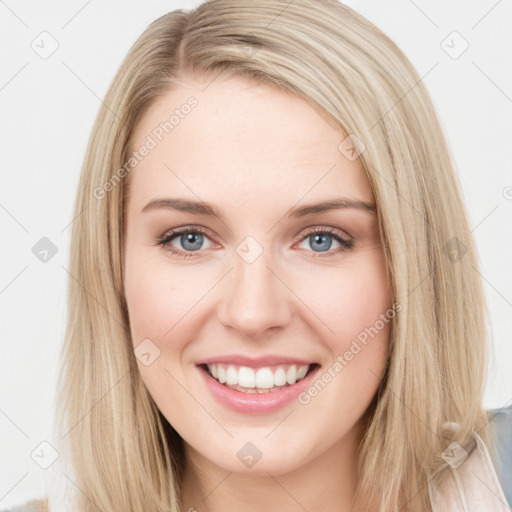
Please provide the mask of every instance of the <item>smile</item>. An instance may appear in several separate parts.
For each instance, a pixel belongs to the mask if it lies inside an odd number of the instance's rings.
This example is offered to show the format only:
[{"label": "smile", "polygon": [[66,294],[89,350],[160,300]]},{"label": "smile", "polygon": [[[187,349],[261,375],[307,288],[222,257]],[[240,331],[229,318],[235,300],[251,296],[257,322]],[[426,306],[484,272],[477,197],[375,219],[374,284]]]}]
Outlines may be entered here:
[{"label": "smile", "polygon": [[237,356],[225,357],[212,359],[196,362],[196,366],[209,393],[220,405],[236,412],[255,414],[268,413],[278,410],[295,400],[297,396],[309,386],[321,366],[317,363],[309,362],[302,360],[292,360],[281,357],[265,357],[254,359]]},{"label": "smile", "polygon": [[252,368],[245,366],[218,364],[208,364],[206,367],[209,374],[220,383],[232,389],[243,392],[250,393],[265,393],[278,391],[284,387],[293,385],[304,378],[312,365],[303,365],[299,366],[294,364],[282,365],[271,367]]}]

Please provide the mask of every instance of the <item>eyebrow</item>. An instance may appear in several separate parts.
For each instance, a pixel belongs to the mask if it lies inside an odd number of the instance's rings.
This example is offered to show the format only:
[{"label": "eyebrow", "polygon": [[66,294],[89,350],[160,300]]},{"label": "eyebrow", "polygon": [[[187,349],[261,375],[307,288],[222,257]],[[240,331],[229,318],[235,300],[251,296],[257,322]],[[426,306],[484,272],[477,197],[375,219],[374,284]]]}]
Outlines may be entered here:
[{"label": "eyebrow", "polygon": [[[140,212],[143,213],[160,209],[168,209],[190,213],[190,214],[203,215],[214,217],[224,221],[224,215],[216,206],[206,202],[192,200],[180,198],[158,198],[148,202]],[[348,209],[356,209],[376,214],[376,207],[375,203],[371,203],[360,200],[345,198],[340,198],[313,204],[308,204],[290,209],[285,215],[286,218],[301,218],[309,215],[313,215],[333,210]]]}]

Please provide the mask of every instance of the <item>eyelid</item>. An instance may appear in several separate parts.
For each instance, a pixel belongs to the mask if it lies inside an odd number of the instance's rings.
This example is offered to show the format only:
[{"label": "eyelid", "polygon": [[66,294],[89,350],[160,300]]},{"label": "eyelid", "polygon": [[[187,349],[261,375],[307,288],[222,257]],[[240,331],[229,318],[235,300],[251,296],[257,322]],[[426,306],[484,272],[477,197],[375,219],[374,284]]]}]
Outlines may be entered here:
[{"label": "eyelid", "polygon": [[212,233],[209,229],[199,225],[186,225],[173,228],[168,230],[161,235],[157,236],[154,243],[163,243],[166,239],[175,237],[180,234],[184,233],[195,232],[202,234],[206,236],[213,242],[215,238]]},{"label": "eyelid", "polygon": [[[306,237],[316,233],[326,233],[337,240],[341,247],[334,251],[321,252],[315,253],[315,251],[306,251],[312,253],[314,257],[329,257],[348,250],[352,248],[355,239],[343,230],[328,226],[314,225],[305,228],[296,236],[300,237],[294,246],[304,241]],[[217,244],[209,229],[199,225],[184,225],[168,230],[162,235],[158,236],[154,244],[160,245],[163,249],[175,254],[178,257],[184,258],[191,257],[198,257],[203,250],[193,251],[186,251],[174,248],[169,248],[171,240],[183,233],[196,232],[205,235],[212,243]]]},{"label": "eyelid", "polygon": [[[331,234],[336,234],[347,241],[355,239],[348,233],[338,228],[337,228],[315,224],[314,225],[303,228],[297,236],[303,236],[300,240],[308,234],[319,232],[327,232]],[[215,239],[215,236],[212,236],[211,230],[200,225],[184,225],[168,230],[156,238],[156,241],[161,241],[171,235],[176,235],[182,232],[192,232],[196,231],[206,235],[211,239]]]},{"label": "eyelid", "polygon": [[300,232],[298,236],[302,236],[302,237],[318,232],[324,233],[325,232],[330,234],[335,235],[343,239],[348,242],[348,241],[352,241],[355,239],[350,234],[343,230],[329,226],[315,224],[306,228],[305,228]]}]

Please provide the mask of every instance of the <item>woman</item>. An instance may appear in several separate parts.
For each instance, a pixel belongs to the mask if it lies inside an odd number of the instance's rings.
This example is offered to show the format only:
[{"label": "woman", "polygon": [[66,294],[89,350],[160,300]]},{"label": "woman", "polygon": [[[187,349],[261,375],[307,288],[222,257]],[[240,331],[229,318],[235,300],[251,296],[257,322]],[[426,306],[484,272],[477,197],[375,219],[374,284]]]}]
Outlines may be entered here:
[{"label": "woman", "polygon": [[68,456],[69,508],[76,511],[329,510],[421,511],[470,510],[506,510],[505,498],[488,451],[494,453],[490,418],[482,406],[487,346],[484,318],[485,308],[475,249],[442,130],[425,87],[404,54],[375,26],[336,0],[258,1],[212,0],[191,11],[173,11],[152,23],[131,49],[109,89],[91,135],[78,192],[71,253],[68,326],[63,361],[59,418],[63,439],[61,455]]}]

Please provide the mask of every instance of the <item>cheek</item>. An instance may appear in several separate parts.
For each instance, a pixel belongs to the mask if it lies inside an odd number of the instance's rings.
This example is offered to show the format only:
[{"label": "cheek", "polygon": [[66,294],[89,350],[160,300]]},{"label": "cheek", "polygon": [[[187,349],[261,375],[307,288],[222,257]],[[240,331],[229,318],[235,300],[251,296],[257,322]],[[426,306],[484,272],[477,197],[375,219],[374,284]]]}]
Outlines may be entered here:
[{"label": "cheek", "polygon": [[[182,414],[190,405],[190,395],[185,391],[183,385],[188,388],[187,377],[181,365],[183,351],[188,339],[194,339],[196,322],[188,322],[187,312],[191,309],[194,297],[186,294],[187,287],[182,283],[177,283],[174,274],[158,265],[150,265],[148,258],[128,259],[126,269],[125,292],[130,324],[130,329],[140,375],[149,393],[159,409],[170,423],[179,425],[184,422],[186,431],[192,429],[187,416]],[[149,353],[151,359],[147,365],[137,354]]]},{"label": "cheek", "polygon": [[337,354],[342,353],[349,348],[350,342],[358,337],[364,340],[364,334],[377,323],[377,329],[382,332],[381,339],[386,338],[389,330],[389,321],[383,323],[380,318],[390,310],[392,303],[383,259],[379,251],[367,253],[352,264],[348,264],[338,269],[321,269],[317,272],[310,275],[303,283],[302,296],[307,297],[307,305],[315,314],[316,332],[322,335],[323,342],[330,347],[331,351]]},{"label": "cheek", "polygon": [[165,349],[164,344],[169,345],[168,341],[173,340],[173,344],[178,340],[183,339],[183,330],[188,323],[188,315],[208,288],[201,281],[200,276],[170,268],[165,262],[152,263],[150,258],[138,258],[134,255],[127,258],[125,285],[125,294],[129,314],[131,331],[134,345],[146,338],[154,339],[161,349]]},{"label": "cheek", "polygon": [[176,290],[174,286],[162,286],[162,282],[157,275],[148,270],[144,270],[127,278],[125,288],[126,298],[129,314],[132,337],[134,345],[146,338],[161,340],[178,319],[174,317],[180,314],[176,307]]},{"label": "cheek", "polygon": [[341,426],[354,422],[363,414],[378,388],[385,366],[388,352],[391,324],[397,313],[393,308],[385,268],[385,264],[381,254],[376,251],[358,259],[357,263],[330,274],[329,286],[321,291],[308,285],[311,290],[309,298],[312,309],[319,312],[318,316],[329,329],[323,326],[320,331],[320,324],[317,319],[315,331],[324,333],[320,340],[329,349],[330,359],[326,361],[322,372],[299,401],[302,404],[316,403],[312,407],[325,411],[326,423],[336,431]]}]

